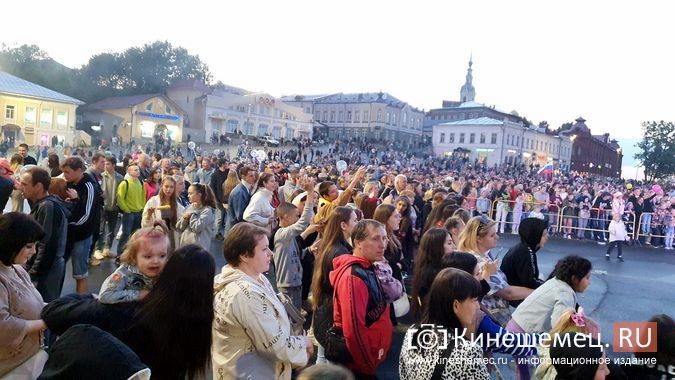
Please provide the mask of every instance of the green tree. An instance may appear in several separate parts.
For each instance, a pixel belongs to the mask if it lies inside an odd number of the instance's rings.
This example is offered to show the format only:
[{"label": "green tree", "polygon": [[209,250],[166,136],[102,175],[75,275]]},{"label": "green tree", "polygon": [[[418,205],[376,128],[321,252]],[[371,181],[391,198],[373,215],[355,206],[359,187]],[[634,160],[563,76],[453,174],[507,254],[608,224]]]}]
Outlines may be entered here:
[{"label": "green tree", "polygon": [[635,145],[642,150],[634,156],[641,164],[645,169],[645,178],[648,180],[656,180],[663,179],[670,176],[675,175],[675,124],[672,122],[658,121],[642,122],[643,136],[643,140]]}]

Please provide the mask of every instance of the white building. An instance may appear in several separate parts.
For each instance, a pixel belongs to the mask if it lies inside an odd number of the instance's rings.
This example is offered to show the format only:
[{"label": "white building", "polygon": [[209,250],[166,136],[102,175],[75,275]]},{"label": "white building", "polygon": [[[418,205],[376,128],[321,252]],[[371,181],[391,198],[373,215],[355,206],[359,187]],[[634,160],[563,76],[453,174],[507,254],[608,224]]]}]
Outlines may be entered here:
[{"label": "white building", "polygon": [[314,126],[317,133],[322,138],[335,139],[366,138],[413,143],[421,140],[424,117],[424,112],[386,93],[354,93],[348,94],[340,93],[329,95],[310,96],[300,95],[285,96],[281,98],[284,102],[296,105],[313,114]]},{"label": "white building", "polygon": [[269,135],[277,139],[312,138],[312,113],[307,113],[300,107],[289,105],[266,93],[254,93],[233,87],[226,86],[216,89],[209,88],[197,80],[185,80],[177,82],[167,89],[167,96],[183,108],[186,113],[186,131],[192,131],[192,140],[201,141],[208,141],[212,135],[229,134],[239,134],[251,136],[260,136]]},{"label": "white building", "polygon": [[543,129],[531,126],[525,127],[522,123],[505,120],[499,120],[487,117],[482,117],[437,124],[433,126],[432,142],[435,156],[463,155],[472,163],[476,161],[484,163],[490,166],[506,163],[511,164],[535,164],[544,165],[548,163],[553,163],[556,169],[569,170],[572,151],[572,141],[569,137],[546,134]]}]

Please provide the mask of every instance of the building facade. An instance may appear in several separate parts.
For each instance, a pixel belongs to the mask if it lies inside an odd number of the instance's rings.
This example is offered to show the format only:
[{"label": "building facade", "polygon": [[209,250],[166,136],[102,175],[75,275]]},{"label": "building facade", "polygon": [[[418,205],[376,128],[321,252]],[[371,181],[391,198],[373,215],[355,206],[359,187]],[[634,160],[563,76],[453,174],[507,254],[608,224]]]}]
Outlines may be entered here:
[{"label": "building facade", "polygon": [[183,110],[174,102],[162,94],[146,94],[122,97],[112,97],[81,107],[81,117],[84,124],[100,126],[100,136],[109,140],[114,136],[119,137],[122,143],[127,143],[132,140],[137,141],[141,139],[150,139],[159,134],[169,138],[174,142],[183,141]]},{"label": "building facade", "polygon": [[79,100],[0,71],[0,128],[2,135],[2,139],[12,147],[24,142],[30,145],[53,146],[58,145],[76,145],[75,136],[76,115],[77,107],[85,103]]},{"label": "building facade", "polygon": [[600,175],[608,177],[620,178],[622,167],[622,150],[616,140],[610,139],[608,133],[601,135],[592,135],[590,128],[585,123],[585,119],[580,117],[575,120],[575,123],[570,130],[563,132],[563,134],[573,140],[573,151],[571,159],[571,170],[579,172]]},{"label": "building facade", "polygon": [[441,123],[433,126],[432,142],[435,155],[440,156],[460,155],[468,159],[470,163],[478,162],[489,166],[505,164],[516,165],[523,164],[527,166],[534,165],[543,166],[551,162],[557,170],[569,170],[572,151],[572,140],[566,136],[559,136],[548,134],[542,129],[507,120],[499,120],[487,117]]},{"label": "building facade", "polygon": [[285,96],[281,98],[284,102],[295,105],[313,114],[314,129],[318,138],[334,140],[356,138],[406,142],[413,143],[421,141],[424,112],[386,93],[356,93],[346,94],[342,93],[327,95],[310,96],[300,95]]},{"label": "building facade", "polygon": [[207,141],[214,135],[226,134],[230,135],[261,136],[266,135],[285,140],[308,138],[312,138],[312,114],[307,112],[303,108],[288,104],[266,93],[255,93],[234,87],[228,86],[212,89],[197,81],[179,81],[167,89],[167,96],[183,106],[186,112],[185,119],[189,121],[189,129],[196,132],[192,137],[198,141]]}]

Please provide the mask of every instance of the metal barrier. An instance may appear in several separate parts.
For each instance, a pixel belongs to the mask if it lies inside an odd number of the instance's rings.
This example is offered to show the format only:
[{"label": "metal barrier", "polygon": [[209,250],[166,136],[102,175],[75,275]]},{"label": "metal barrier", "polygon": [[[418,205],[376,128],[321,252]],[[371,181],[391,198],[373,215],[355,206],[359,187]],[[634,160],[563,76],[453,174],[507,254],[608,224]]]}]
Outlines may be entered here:
[{"label": "metal barrier", "polygon": [[[517,202],[513,200],[495,200],[490,203],[487,215],[494,221],[497,222],[499,232],[502,228],[501,224],[504,224],[504,231],[506,231],[506,226],[510,225],[512,233],[517,233],[517,227],[523,219],[533,211],[525,211],[527,205],[530,210],[537,206],[542,204],[536,201],[528,202],[522,202],[523,210],[519,213],[512,209]],[[545,219],[548,215],[549,225],[549,230],[553,230],[553,233],[558,233],[560,229],[560,209],[551,213],[550,207],[558,208],[556,204],[549,203],[549,211],[541,212]],[[499,211],[499,203],[507,203],[508,210]],[[511,214],[511,219],[509,222],[508,215]],[[519,216],[517,221],[516,219],[515,216]],[[552,217],[550,216],[555,213]]]},{"label": "metal barrier", "polygon": [[[606,239],[609,237],[604,235],[608,233],[608,229],[603,227],[611,221],[608,216],[607,210],[603,209],[593,208],[590,209],[590,217],[586,218],[575,215],[565,215],[565,211],[570,206],[566,206],[561,209],[559,225],[561,232],[566,235],[570,235],[582,239],[586,239],[586,231],[591,232],[591,238],[596,238],[593,235],[594,232],[601,232]],[[572,226],[566,226],[564,222],[567,218],[573,221]],[[635,232],[636,221],[633,219],[632,228],[633,232]],[[594,228],[589,226],[596,226],[600,223],[602,223],[603,228]],[[630,224],[623,221],[627,231]],[[602,217],[598,216],[600,211],[604,213]],[[570,230],[575,231],[572,233],[566,232]],[[597,216],[593,217],[594,211]]]},{"label": "metal barrier", "polygon": [[[648,240],[645,242],[651,245],[651,238],[664,238],[664,244],[667,237],[666,232],[662,235],[654,234],[651,233],[653,226],[660,227],[668,227],[662,224],[657,224],[653,223],[653,219],[654,213],[641,213],[639,223],[637,226],[637,238],[644,237]],[[643,232],[642,229],[644,217],[648,215],[650,216],[649,228],[649,232]]]}]

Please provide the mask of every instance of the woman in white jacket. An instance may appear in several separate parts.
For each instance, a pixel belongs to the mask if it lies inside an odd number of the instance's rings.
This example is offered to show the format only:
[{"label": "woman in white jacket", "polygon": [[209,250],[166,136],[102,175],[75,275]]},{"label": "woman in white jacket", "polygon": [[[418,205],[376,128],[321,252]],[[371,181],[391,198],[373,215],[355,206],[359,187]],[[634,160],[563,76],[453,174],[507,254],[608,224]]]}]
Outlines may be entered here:
[{"label": "woman in white jacket", "polygon": [[291,378],[291,368],[305,366],[313,351],[313,345],[307,336],[292,336],[290,320],[283,305],[274,292],[272,286],[263,273],[268,271],[272,254],[269,248],[267,231],[250,223],[242,222],[234,226],[224,239],[224,256],[228,263],[216,277],[214,284],[214,315],[211,355],[212,353],[213,379],[256,378],[271,378],[287,380]]},{"label": "woman in white jacket", "polygon": [[204,249],[209,250],[214,237],[215,221],[215,215],[214,211],[215,205],[215,197],[212,190],[208,185],[198,184],[192,184],[188,190],[188,197],[191,204],[185,210],[182,216],[178,221],[176,225],[177,230],[181,233],[179,241],[179,248],[188,244],[200,244]]},{"label": "woman in white jacket", "polygon": [[170,232],[169,236],[171,251],[175,251],[180,236],[177,232],[175,227],[177,223],[182,217],[185,208],[177,202],[175,193],[176,183],[174,179],[170,176],[165,176],[162,180],[159,194],[154,196],[149,199],[144,208],[142,222],[142,227],[149,227],[153,225],[154,221],[160,220],[164,221]]},{"label": "woman in white jacket", "polygon": [[269,173],[262,173],[259,177],[256,191],[252,196],[250,201],[244,212],[243,217],[244,220],[264,228],[271,232],[275,220],[274,211],[272,204],[273,193],[277,188],[278,185],[273,174]]}]

